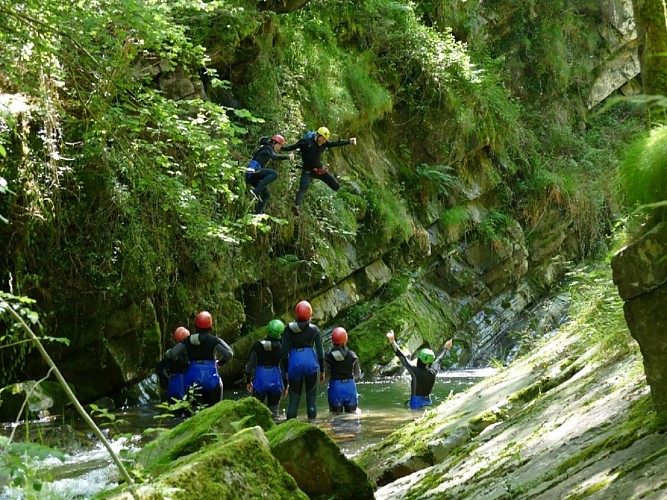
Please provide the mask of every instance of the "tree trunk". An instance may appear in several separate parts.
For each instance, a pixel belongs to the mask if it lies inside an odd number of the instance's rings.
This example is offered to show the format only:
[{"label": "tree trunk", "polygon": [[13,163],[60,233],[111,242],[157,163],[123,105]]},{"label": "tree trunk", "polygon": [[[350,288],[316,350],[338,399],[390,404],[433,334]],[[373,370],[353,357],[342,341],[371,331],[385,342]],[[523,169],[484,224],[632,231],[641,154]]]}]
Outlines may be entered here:
[{"label": "tree trunk", "polygon": [[643,87],[643,94],[654,95],[658,94],[667,95],[667,8],[665,0],[632,0],[633,7],[639,42],[639,55]]}]

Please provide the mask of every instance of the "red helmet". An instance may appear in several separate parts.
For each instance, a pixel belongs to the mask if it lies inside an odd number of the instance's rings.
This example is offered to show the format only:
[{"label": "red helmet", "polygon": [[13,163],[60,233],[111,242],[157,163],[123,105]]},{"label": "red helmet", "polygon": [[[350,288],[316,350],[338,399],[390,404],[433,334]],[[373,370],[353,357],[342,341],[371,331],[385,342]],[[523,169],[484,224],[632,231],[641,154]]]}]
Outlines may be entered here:
[{"label": "red helmet", "polygon": [[190,331],[184,327],[181,326],[176,328],[172,335],[174,342],[180,342],[186,338],[190,336]]},{"label": "red helmet", "polygon": [[282,135],[276,134],[272,136],[271,140],[272,140],[282,145],[286,142],[284,137]]},{"label": "red helmet", "polygon": [[336,327],[332,333],[332,340],[333,344],[340,345],[345,344],[348,339],[348,335],[345,329],[341,327]]},{"label": "red helmet", "polygon": [[307,321],[311,319],[312,313],[312,307],[309,302],[305,301],[300,301],[295,308],[295,316],[298,321]]},{"label": "red helmet", "polygon": [[212,327],[213,322],[211,314],[207,311],[202,311],[198,313],[194,321],[195,326],[199,328],[208,329]]}]

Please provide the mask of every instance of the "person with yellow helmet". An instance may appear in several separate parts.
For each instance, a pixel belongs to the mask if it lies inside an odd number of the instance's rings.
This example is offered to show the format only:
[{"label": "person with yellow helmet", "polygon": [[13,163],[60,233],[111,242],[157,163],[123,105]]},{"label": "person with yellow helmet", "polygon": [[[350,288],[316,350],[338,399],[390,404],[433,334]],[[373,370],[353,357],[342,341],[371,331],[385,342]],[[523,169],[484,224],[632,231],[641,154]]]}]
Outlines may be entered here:
[{"label": "person with yellow helmet", "polygon": [[403,365],[409,371],[411,378],[411,397],[409,401],[409,405],[411,409],[420,409],[432,405],[431,396],[431,392],[435,382],[436,375],[440,368],[440,363],[445,354],[449,352],[452,346],[452,339],[445,342],[443,352],[436,358],[433,350],[426,348],[421,348],[417,353],[417,365],[415,366],[410,363],[395,341],[395,336],[393,331],[387,332],[387,338],[390,344]]},{"label": "person with yellow helmet", "polygon": [[338,147],[351,144],[356,146],[356,138],[353,137],[347,140],[330,141],[331,133],[327,127],[321,126],[314,132],[310,132],[304,137],[292,145],[283,146],[282,150],[287,152],[297,150],[299,150],[302,161],[302,173],[300,179],[299,187],[293,208],[295,215],[299,215],[299,209],[305,197],[307,191],[312,183],[313,179],[318,179],[322,181],[334,191],[340,190],[340,185],[336,178],[328,171],[327,167],[322,164],[322,155],[327,148]]}]

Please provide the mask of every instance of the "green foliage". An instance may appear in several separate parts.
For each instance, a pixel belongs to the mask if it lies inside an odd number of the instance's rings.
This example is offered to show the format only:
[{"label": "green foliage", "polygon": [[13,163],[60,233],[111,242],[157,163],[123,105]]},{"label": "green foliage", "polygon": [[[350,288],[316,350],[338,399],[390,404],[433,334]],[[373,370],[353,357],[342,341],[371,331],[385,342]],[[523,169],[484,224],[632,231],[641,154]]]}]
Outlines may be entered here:
[{"label": "green foliage", "polygon": [[[204,48],[191,40],[188,27],[178,21],[176,13],[190,21],[212,8],[221,16],[236,16],[237,25],[252,30],[242,9],[219,1],[204,5],[185,1],[148,7],[140,0],[115,0],[102,2],[94,10],[81,3],[23,2],[21,7],[0,0],[0,10],[11,20],[14,29],[0,33],[4,49],[0,57],[0,84],[5,92],[19,92],[29,97],[0,107],[0,142],[8,160],[0,163],[0,177],[4,178],[0,201],[3,219],[13,220],[14,227],[0,228],[0,236],[10,257],[0,276],[3,282],[13,280],[24,295],[42,296],[66,277],[80,289],[105,293],[121,302],[153,294],[164,295],[179,274],[191,274],[192,269],[215,269],[218,274],[229,269],[218,264],[257,230],[267,230],[238,203],[238,191],[245,188],[239,166],[229,151],[247,129],[238,124],[258,121],[244,109],[227,109],[211,102],[170,100],[158,88],[157,71],[162,79],[175,75],[196,77],[207,61]],[[56,301],[69,299],[62,293],[49,291]],[[216,84],[214,72],[208,71],[209,82]],[[38,252],[37,248],[52,248],[52,252]],[[244,30],[236,38],[247,36]]]},{"label": "green foliage", "polygon": [[574,320],[562,328],[577,333],[586,344],[597,346],[596,356],[608,362],[626,357],[630,351],[638,349],[637,345],[628,341],[630,337],[623,313],[623,303],[613,283],[611,268],[607,263],[591,265],[584,265],[568,273],[567,291],[571,294],[573,306],[570,315]]},{"label": "green foliage", "polygon": [[415,171],[418,177],[422,179],[426,187],[431,187],[439,194],[445,196],[450,196],[453,190],[459,187],[460,183],[457,177],[453,174],[454,168],[448,165],[435,165],[421,164],[416,167]]},{"label": "green foliage", "polygon": [[495,243],[503,241],[509,241],[507,231],[513,220],[510,216],[502,212],[493,209],[482,221],[478,226],[477,229],[481,236],[483,241]]},{"label": "green foliage", "polygon": [[95,404],[90,404],[91,412],[91,416],[100,420],[100,427],[105,428],[110,428],[117,433],[119,432],[119,425],[128,423],[127,419],[118,418],[115,413],[111,412],[106,408],[102,408]]},{"label": "green foliage", "polygon": [[30,443],[14,443],[4,436],[0,436],[0,464],[3,471],[0,476],[4,480],[8,480],[6,488],[16,496],[11,498],[22,498],[35,499],[40,498],[44,483],[48,480],[49,473],[42,470],[38,467],[40,461],[50,457],[58,458],[61,462],[65,461],[65,454],[52,448],[38,444]]},{"label": "green foliage", "polygon": [[14,380],[17,373],[20,369],[27,356],[34,348],[33,343],[26,339],[21,326],[7,310],[10,307],[22,317],[27,323],[41,328],[38,314],[32,308],[35,300],[23,297],[17,297],[11,294],[0,291],[0,361],[4,369],[0,372],[0,386],[4,386]]},{"label": "green foliage", "polygon": [[[586,84],[593,69],[594,59],[588,56],[596,52],[604,42],[599,31],[592,26],[598,19],[595,11],[591,14],[590,5],[583,8],[561,0],[539,5],[535,2],[514,0],[507,2],[496,0],[486,0],[483,5],[484,10],[491,10],[498,13],[494,20],[495,27],[506,26],[506,29],[496,29],[493,37],[488,37],[486,48],[492,57],[504,58],[506,82],[520,95],[525,97],[536,96],[561,95],[572,84]],[[545,102],[538,100],[535,104],[539,107]]]},{"label": "green foliage", "polygon": [[366,197],[369,203],[368,228],[374,235],[377,244],[381,245],[392,240],[399,242],[407,241],[412,234],[413,230],[408,215],[407,209],[403,201],[400,197],[393,195],[392,190],[376,185],[369,185]]},{"label": "green foliage", "polygon": [[649,133],[638,138],[627,147],[623,161],[619,170],[618,179],[618,186],[619,194],[625,205],[629,210],[634,210],[639,207],[667,200],[667,148],[667,126],[660,126],[652,129]]},{"label": "green foliage", "polygon": [[450,226],[466,226],[471,219],[471,214],[465,207],[461,206],[455,206],[450,209],[446,210],[441,216],[438,222],[445,227]]}]

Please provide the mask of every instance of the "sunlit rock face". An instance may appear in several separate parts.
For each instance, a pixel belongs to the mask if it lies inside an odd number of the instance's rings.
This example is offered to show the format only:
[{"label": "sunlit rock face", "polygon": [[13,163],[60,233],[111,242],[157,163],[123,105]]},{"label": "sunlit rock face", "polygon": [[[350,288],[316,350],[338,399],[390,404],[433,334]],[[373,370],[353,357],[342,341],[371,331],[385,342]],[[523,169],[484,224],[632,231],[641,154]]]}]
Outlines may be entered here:
[{"label": "sunlit rock face", "polygon": [[638,85],[632,85],[633,79],[639,75],[640,67],[637,49],[637,38],[631,0],[611,0],[601,2],[602,14],[606,22],[602,30],[602,35],[609,43],[609,50],[596,69],[597,75],[593,83],[587,102],[589,108],[594,107],[617,90],[621,89],[622,94],[629,95],[639,93]]},{"label": "sunlit rock face", "polygon": [[661,223],[635,241],[618,251],[612,260],[613,276],[621,297],[625,302],[624,309],[626,321],[632,336],[638,341],[643,357],[646,376],[656,406],[660,412],[667,412],[667,345],[667,288],[667,261],[664,257],[667,251],[667,224]]}]

